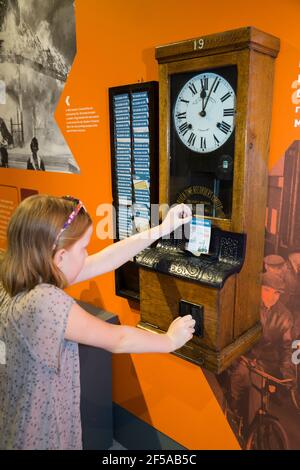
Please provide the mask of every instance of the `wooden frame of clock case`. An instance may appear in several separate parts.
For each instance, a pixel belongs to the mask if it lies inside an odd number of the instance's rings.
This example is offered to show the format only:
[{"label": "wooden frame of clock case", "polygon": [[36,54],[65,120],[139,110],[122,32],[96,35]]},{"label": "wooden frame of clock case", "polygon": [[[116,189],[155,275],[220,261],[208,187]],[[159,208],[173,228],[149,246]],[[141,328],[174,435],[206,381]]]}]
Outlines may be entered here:
[{"label": "wooden frame of clock case", "polygon": [[[229,278],[220,291],[216,292],[211,288],[140,268],[141,316],[141,327],[151,329],[150,323],[154,324],[153,315],[159,311],[167,320],[159,323],[167,326],[168,322],[178,315],[177,300],[182,298],[204,304],[204,335],[202,339],[196,337],[178,352],[180,356],[202,365],[215,372],[220,372],[255,343],[260,335],[259,313],[261,298],[261,277],[264,249],[264,231],[267,191],[269,140],[271,118],[275,59],[278,53],[280,44],[279,39],[254,28],[248,27],[162,46],[156,48],[156,58],[159,64],[160,154],[159,170],[160,175],[159,200],[160,204],[169,203],[169,178],[170,74],[193,71],[203,71],[207,69],[231,65],[236,65],[238,78],[237,89],[233,194],[231,219],[211,219],[214,226],[229,231],[247,234],[246,257],[241,272]],[[173,292],[174,299],[169,303],[163,295],[167,292]],[[154,300],[155,306],[150,307]]]}]

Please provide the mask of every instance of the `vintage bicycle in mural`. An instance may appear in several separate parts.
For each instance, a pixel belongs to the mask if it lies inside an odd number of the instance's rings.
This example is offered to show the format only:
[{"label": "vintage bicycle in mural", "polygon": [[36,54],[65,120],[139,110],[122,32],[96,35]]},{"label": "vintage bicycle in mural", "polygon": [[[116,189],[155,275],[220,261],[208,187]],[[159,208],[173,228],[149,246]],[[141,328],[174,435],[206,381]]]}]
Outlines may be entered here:
[{"label": "vintage bicycle in mural", "polygon": [[[242,355],[240,359],[250,372],[252,392],[252,400],[255,401],[254,394],[256,395],[257,407],[255,414],[251,422],[247,423],[245,417],[239,415],[230,408],[229,400],[224,398],[224,403],[223,407],[225,415],[234,429],[242,447],[246,450],[288,450],[290,446],[288,434],[280,419],[270,411],[270,405],[272,400],[276,399],[276,395],[280,394],[280,387],[286,392],[284,396],[290,396],[290,399],[294,406],[296,412],[300,412],[300,404],[296,394],[290,387],[293,381],[292,379],[281,379],[265,372],[257,362]],[[295,374],[297,374],[297,368],[295,368]]]}]

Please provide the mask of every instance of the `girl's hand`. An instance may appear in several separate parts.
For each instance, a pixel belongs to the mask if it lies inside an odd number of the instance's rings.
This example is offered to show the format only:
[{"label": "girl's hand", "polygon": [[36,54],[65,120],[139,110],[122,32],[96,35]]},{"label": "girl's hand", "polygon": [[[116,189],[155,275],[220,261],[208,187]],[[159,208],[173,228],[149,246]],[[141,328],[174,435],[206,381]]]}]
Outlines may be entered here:
[{"label": "girl's hand", "polygon": [[175,230],[182,225],[191,221],[192,217],[191,209],[186,205],[182,203],[175,206],[170,209],[167,214],[165,218],[161,224],[163,235],[166,235],[170,233]]},{"label": "girl's hand", "polygon": [[172,347],[171,351],[178,349],[184,345],[188,341],[192,339],[195,328],[195,321],[191,315],[186,315],[182,317],[177,317],[170,325],[168,330],[166,334],[171,341]]}]

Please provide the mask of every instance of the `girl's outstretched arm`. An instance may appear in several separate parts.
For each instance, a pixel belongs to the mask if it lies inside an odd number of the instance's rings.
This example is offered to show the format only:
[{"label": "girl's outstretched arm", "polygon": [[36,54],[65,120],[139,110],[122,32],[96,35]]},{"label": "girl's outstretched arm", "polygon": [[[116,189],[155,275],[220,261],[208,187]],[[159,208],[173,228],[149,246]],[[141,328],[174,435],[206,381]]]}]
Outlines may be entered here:
[{"label": "girl's outstretched arm", "polygon": [[97,253],[87,257],[84,267],[73,283],[74,284],[114,270],[131,259],[141,251],[149,246],[155,241],[161,237],[167,235],[175,229],[191,220],[191,211],[189,207],[183,204],[171,208],[164,221],[159,225],[143,232],[134,235],[118,242],[114,243]]},{"label": "girl's outstretched arm", "polygon": [[194,331],[195,322],[189,314],[183,317],[177,317],[171,324],[167,332],[163,334],[142,330],[131,326],[115,325],[106,322],[88,313],[77,304],[73,304],[70,311],[65,332],[65,339],[83,344],[102,348],[115,353],[139,353],[162,352],[171,352],[179,348],[192,338]]}]

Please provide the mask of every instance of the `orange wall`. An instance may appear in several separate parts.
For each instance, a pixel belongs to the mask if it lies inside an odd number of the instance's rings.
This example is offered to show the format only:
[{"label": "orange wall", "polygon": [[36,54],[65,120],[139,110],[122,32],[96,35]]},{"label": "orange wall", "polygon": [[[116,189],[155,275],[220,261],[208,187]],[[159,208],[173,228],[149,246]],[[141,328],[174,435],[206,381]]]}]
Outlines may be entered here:
[{"label": "orange wall", "polygon": [[[81,175],[67,175],[56,173],[44,173],[0,168],[0,183],[19,187],[36,189],[40,192],[58,195],[72,194],[84,200],[96,224],[100,219],[95,215],[98,204],[111,201],[110,154],[108,106],[108,87],[158,79],[158,70],[154,55],[154,49],[157,45],[250,25],[280,37],[281,41],[281,51],[276,63],[276,73],[270,156],[270,166],[278,159],[293,140],[300,138],[299,128],[294,128],[295,108],[291,100],[292,91],[291,84],[298,78],[300,60],[299,31],[300,9],[299,0],[257,0],[204,2],[197,0],[191,0],[187,3],[176,0],[115,0],[108,2],[101,0],[76,0],[77,55],[56,112],[56,120],[64,130],[65,97],[69,95],[72,106],[94,106],[100,116],[100,127],[85,134],[68,135],[67,141],[81,169]],[[146,355],[118,356],[114,358],[114,401],[190,449],[238,449],[238,444],[200,368],[171,355],[158,355]],[[114,274],[110,273],[94,280],[69,288],[70,293],[118,314],[122,323],[137,324],[138,312],[133,311],[126,300],[116,297],[114,293]],[[90,247],[90,253],[103,248],[109,242],[97,240],[95,234]]]}]

